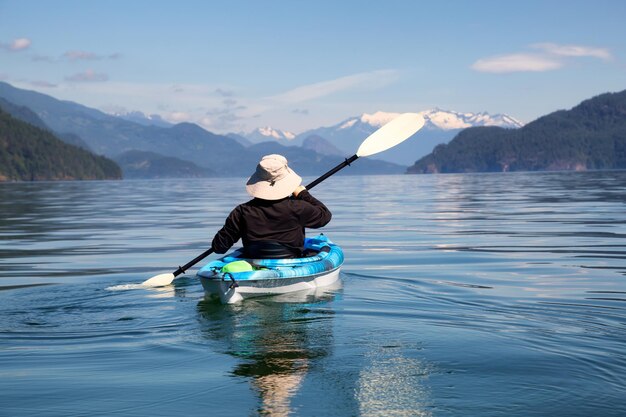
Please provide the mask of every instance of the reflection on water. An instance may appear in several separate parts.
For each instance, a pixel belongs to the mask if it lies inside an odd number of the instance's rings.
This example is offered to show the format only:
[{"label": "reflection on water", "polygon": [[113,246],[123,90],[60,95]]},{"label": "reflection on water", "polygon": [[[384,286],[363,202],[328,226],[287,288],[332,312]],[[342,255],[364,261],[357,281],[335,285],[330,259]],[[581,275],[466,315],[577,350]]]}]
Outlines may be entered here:
[{"label": "reflection on water", "polygon": [[[240,360],[233,370],[232,375],[250,380],[261,401],[258,411],[262,415],[287,416],[292,414],[291,399],[300,389],[312,360],[322,358],[328,355],[333,346],[332,325],[333,316],[332,301],[337,297],[340,286],[339,282],[332,286],[314,290],[250,300],[240,304],[222,305],[213,300],[207,299],[198,303],[198,309],[202,334],[212,341],[216,341],[224,352]],[[311,314],[312,307],[324,307],[324,314]]]},{"label": "reflection on water", "polygon": [[377,351],[370,352],[366,355],[357,385],[357,396],[360,414],[368,416],[404,416],[429,417],[433,415],[431,409],[433,405],[430,395],[429,378],[434,371],[431,365],[418,358],[410,358],[403,355],[402,350],[399,346],[387,346]]}]

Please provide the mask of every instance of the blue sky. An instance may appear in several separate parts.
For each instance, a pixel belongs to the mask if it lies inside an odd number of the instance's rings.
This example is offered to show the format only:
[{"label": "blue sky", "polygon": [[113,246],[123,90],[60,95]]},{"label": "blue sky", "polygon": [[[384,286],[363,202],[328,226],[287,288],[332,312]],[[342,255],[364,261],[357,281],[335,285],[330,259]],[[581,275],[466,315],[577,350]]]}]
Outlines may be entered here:
[{"label": "blue sky", "polygon": [[435,107],[462,112],[506,113],[526,123],[555,110],[571,108],[583,100],[602,93],[626,90],[626,2],[620,0],[568,1],[398,1],[370,2],[345,0],[287,1],[168,1],[0,0],[0,81],[107,111],[139,111],[159,115],[172,122],[191,121],[217,133],[247,131],[262,125],[299,133],[310,128],[333,125],[351,116],[378,111],[417,112]]}]

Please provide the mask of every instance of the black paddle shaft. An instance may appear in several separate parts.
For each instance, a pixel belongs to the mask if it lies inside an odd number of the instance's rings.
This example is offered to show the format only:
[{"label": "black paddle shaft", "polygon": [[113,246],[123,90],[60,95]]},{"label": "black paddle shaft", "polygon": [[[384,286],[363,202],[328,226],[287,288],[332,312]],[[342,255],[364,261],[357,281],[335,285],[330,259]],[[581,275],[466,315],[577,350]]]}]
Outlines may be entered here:
[{"label": "black paddle shaft", "polygon": [[210,248],[183,266],[179,266],[177,270],[173,273],[174,277],[175,277],[183,273],[188,269],[206,257],[212,253],[213,253],[213,248]]},{"label": "black paddle shaft", "polygon": [[312,188],[345,167],[348,166],[357,159],[360,157],[356,154],[351,157],[346,159],[341,163],[323,175],[306,186],[307,190]]}]

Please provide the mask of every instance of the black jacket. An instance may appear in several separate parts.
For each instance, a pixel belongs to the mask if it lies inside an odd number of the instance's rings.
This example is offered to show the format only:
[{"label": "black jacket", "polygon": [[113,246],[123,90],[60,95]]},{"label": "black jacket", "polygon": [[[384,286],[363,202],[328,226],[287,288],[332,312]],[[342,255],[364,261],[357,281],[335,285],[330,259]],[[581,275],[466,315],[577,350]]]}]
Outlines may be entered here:
[{"label": "black jacket", "polygon": [[215,236],[212,242],[212,249],[219,254],[224,253],[241,238],[245,249],[245,247],[255,243],[271,241],[279,243],[296,253],[302,253],[304,244],[305,228],[321,228],[331,220],[331,213],[325,205],[311,195],[307,190],[302,190],[296,198],[290,197],[279,200],[270,201],[255,198],[234,208],[226,219],[225,224]]}]

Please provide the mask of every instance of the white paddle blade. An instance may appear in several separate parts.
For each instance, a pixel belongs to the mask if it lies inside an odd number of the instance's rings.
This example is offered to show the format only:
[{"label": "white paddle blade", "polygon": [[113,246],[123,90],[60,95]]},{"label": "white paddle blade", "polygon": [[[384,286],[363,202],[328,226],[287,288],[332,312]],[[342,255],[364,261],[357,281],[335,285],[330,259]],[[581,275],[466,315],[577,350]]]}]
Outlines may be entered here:
[{"label": "white paddle blade", "polygon": [[145,287],[160,287],[168,285],[172,283],[175,277],[173,273],[166,273],[164,274],[160,274],[153,277],[143,282],[141,285]]},{"label": "white paddle blade", "polygon": [[380,128],[368,137],[365,140],[358,149],[356,153],[357,157],[370,156],[382,152],[395,146],[404,141],[410,137],[423,127],[425,122],[422,116],[416,113],[404,113],[397,117]]}]

